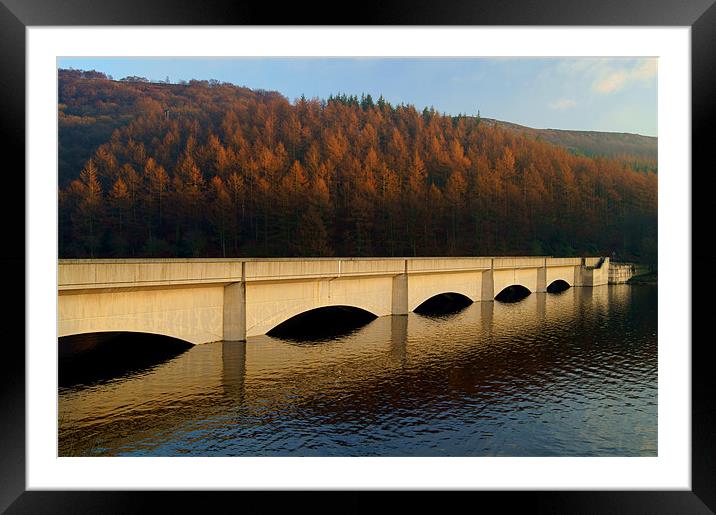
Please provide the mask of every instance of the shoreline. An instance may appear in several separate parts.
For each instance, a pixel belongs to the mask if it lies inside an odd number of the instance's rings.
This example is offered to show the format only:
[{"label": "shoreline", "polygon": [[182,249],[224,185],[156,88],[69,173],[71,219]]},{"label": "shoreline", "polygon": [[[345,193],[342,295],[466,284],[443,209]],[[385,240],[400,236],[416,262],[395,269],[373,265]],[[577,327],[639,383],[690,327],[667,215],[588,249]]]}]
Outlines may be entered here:
[{"label": "shoreline", "polygon": [[658,285],[658,272],[653,272],[645,274],[634,276],[627,281],[626,284],[639,284]]}]

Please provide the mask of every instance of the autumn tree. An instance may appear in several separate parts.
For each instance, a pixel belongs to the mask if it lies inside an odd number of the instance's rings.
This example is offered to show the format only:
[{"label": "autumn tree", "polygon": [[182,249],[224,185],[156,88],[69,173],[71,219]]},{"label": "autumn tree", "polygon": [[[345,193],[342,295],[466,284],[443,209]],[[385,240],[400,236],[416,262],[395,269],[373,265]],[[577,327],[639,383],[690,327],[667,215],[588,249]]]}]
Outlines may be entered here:
[{"label": "autumn tree", "polygon": [[626,140],[615,146],[620,151],[601,155],[606,140],[575,136],[569,144],[591,145],[592,155],[580,154],[543,137],[472,116],[439,114],[434,108],[391,104],[379,95],[338,93],[325,100],[301,97],[292,103],[276,92],[249,89],[213,81],[193,81],[183,84],[157,84],[137,80],[113,81],[106,77],[61,70],[59,76],[59,250],[62,257],[143,256],[212,256],[367,255],[382,256],[538,254],[567,255],[617,252],[624,259],[657,260],[657,165],[653,159],[629,151],[631,143]]},{"label": "autumn tree", "polygon": [[76,205],[75,222],[77,229],[78,239],[84,243],[89,252],[89,258],[95,257],[100,245],[103,229],[101,222],[103,207],[102,189],[99,180],[97,170],[92,160],[89,160],[81,171],[79,180],[74,183],[73,189],[79,197],[79,201]]}]

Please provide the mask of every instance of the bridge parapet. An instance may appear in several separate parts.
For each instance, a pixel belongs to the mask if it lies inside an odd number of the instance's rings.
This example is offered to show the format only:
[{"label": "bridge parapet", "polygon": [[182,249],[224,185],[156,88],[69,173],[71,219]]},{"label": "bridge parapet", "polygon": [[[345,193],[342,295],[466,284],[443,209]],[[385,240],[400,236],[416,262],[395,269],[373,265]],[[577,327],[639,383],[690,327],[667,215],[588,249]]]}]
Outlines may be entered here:
[{"label": "bridge parapet", "polygon": [[253,281],[333,278],[347,276],[396,275],[404,272],[404,259],[305,259],[277,260],[245,261],[245,278],[247,282]]},{"label": "bridge parapet", "polygon": [[344,259],[340,261],[340,271],[341,275],[349,275],[353,276],[360,275],[394,275],[403,273],[405,269],[405,259]]},{"label": "bridge parapet", "polygon": [[544,266],[546,257],[499,257],[493,259],[494,267],[496,269],[500,269],[509,268],[513,269],[524,268],[536,268]]},{"label": "bridge parapet", "polygon": [[406,269],[408,273],[425,273],[451,271],[451,272],[460,271],[488,270],[491,268],[492,258],[413,258],[407,259]]},{"label": "bridge parapet", "polygon": [[61,260],[58,265],[58,290],[63,291],[115,288],[134,288],[194,284],[215,284],[228,283],[242,280],[241,262],[234,260],[177,259],[173,260]]},{"label": "bridge parapet", "polygon": [[579,266],[582,262],[582,258],[577,257],[575,258],[562,258],[546,257],[546,266]]},{"label": "bridge parapet", "polygon": [[334,277],[339,275],[340,271],[340,261],[338,260],[266,260],[259,261],[245,261],[245,280],[250,281],[273,280],[287,280],[299,277],[311,278],[324,277]]}]

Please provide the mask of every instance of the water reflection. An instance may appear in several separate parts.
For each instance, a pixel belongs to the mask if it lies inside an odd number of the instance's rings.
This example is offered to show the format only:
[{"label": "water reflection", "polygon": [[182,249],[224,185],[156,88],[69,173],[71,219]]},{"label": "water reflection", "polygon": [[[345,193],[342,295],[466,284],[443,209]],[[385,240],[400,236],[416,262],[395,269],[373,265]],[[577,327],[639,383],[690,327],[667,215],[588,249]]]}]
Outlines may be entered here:
[{"label": "water reflection", "polygon": [[189,343],[173,338],[157,335],[121,332],[106,332],[60,337],[58,343],[58,380],[60,388],[81,385],[92,385],[144,372],[173,358],[192,347]]},{"label": "water reflection", "polygon": [[239,403],[244,402],[246,370],[246,346],[244,342],[234,341],[221,342],[222,368],[221,384],[225,397]]},{"label": "water reflection", "polygon": [[389,355],[393,363],[401,368],[405,366],[407,361],[407,342],[408,316],[394,316],[389,317],[391,325],[390,332],[390,346]]},{"label": "water reflection", "polygon": [[517,303],[477,302],[456,313],[439,316],[410,315],[378,318],[349,334],[314,345],[299,345],[267,335],[240,342],[225,342],[197,346],[145,372],[120,378],[108,384],[61,389],[59,403],[59,455],[224,455],[325,456],[336,455],[427,456],[534,455],[625,456],[656,455],[656,363],[656,288],[621,285],[595,288],[571,288],[559,294],[533,294]]}]

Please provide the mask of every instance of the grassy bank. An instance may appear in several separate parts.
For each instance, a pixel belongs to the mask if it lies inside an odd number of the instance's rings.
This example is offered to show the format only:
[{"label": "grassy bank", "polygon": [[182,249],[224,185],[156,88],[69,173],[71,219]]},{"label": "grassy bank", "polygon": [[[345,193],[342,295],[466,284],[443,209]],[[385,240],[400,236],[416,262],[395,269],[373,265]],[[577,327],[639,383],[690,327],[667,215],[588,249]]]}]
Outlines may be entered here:
[{"label": "grassy bank", "polygon": [[629,284],[657,284],[658,280],[658,272],[651,272],[649,273],[635,276],[631,278],[626,282]]}]

